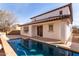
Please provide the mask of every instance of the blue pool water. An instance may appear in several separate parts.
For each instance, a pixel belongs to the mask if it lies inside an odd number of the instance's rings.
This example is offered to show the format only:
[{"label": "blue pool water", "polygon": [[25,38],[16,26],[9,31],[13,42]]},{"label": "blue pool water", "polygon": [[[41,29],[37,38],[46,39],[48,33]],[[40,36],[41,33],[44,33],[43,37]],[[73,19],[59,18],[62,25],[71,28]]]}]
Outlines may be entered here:
[{"label": "blue pool water", "polygon": [[21,42],[21,39],[16,39],[18,40],[10,40],[8,41],[14,50],[17,54],[19,56],[44,56],[44,54],[40,51],[35,50],[37,49],[29,49],[24,47]]},{"label": "blue pool water", "polygon": [[79,56],[79,53],[74,53],[74,51],[72,56]]},{"label": "blue pool water", "polygon": [[[77,53],[69,51],[62,49],[57,48],[59,47],[55,48],[54,46],[55,49],[51,48],[50,50],[49,48],[49,53],[46,54],[46,51],[44,52],[45,51],[41,50],[41,47],[37,47],[39,48],[35,47],[35,45],[32,46],[34,47],[30,49],[24,44],[23,43],[23,42],[21,38],[16,38],[18,39],[13,39],[8,41],[8,42],[14,50],[18,56],[47,56],[45,55],[50,56],[54,56],[52,55],[57,56],[62,56],[66,55],[73,56],[79,56],[79,53]],[[46,50],[48,49],[46,48],[43,49]],[[37,45],[40,46],[42,45]],[[26,41],[25,43],[27,43]],[[47,45],[46,44],[46,46],[47,46]],[[53,47],[53,46],[52,45],[52,47]],[[58,50],[57,51],[57,49],[58,49]],[[63,54],[63,52],[64,52],[64,53]]]}]

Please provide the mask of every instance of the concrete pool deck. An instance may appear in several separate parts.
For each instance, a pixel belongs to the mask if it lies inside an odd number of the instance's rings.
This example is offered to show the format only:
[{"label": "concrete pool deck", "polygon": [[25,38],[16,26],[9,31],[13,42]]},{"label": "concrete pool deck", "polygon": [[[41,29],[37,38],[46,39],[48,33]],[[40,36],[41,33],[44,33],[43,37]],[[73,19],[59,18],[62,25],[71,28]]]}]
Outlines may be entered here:
[{"label": "concrete pool deck", "polygon": [[[15,52],[12,48],[7,41],[9,38],[4,34],[6,33],[2,33],[0,37],[0,39],[2,43],[3,49],[2,49],[0,54],[2,55],[9,56],[17,56]],[[4,53],[3,54],[3,52],[4,52]]]}]

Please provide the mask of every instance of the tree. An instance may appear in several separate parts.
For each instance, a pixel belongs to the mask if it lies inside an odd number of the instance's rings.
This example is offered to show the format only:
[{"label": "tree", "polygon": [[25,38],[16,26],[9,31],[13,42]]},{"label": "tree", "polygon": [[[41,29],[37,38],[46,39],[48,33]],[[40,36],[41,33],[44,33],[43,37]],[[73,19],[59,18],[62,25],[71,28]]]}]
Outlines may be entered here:
[{"label": "tree", "polygon": [[0,31],[6,32],[10,30],[11,26],[16,22],[16,18],[14,14],[11,12],[4,10],[0,10]]}]

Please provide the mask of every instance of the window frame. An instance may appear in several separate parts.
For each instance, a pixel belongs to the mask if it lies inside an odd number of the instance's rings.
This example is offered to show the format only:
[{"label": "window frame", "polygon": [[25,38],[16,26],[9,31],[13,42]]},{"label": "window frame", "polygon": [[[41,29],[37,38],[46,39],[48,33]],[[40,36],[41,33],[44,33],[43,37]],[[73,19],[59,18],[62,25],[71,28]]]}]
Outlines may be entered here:
[{"label": "window frame", "polygon": [[63,11],[61,9],[59,12],[59,15],[62,15],[63,13]]},{"label": "window frame", "polygon": [[[54,29],[54,25],[53,24],[49,24],[48,27],[48,31],[51,32],[52,31],[53,33]],[[51,29],[51,27],[52,27],[52,28]]]},{"label": "window frame", "polygon": [[24,32],[28,33],[29,31],[29,27],[28,26],[24,26],[23,29]]}]

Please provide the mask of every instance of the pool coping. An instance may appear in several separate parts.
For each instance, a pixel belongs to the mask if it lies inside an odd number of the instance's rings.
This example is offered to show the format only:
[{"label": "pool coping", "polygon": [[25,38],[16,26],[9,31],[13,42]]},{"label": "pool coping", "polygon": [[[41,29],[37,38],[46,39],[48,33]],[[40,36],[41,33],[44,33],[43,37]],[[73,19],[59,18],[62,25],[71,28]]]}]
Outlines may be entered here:
[{"label": "pool coping", "polygon": [[7,39],[10,39],[6,37],[5,34],[1,36],[1,40],[3,47],[4,51],[6,56],[17,56],[17,55],[13,49],[9,44],[7,41]]}]

